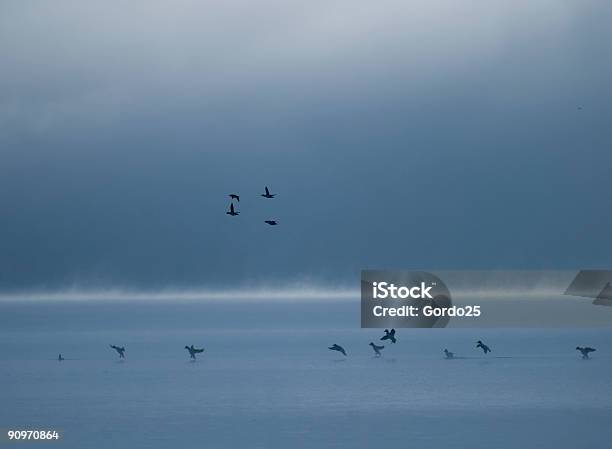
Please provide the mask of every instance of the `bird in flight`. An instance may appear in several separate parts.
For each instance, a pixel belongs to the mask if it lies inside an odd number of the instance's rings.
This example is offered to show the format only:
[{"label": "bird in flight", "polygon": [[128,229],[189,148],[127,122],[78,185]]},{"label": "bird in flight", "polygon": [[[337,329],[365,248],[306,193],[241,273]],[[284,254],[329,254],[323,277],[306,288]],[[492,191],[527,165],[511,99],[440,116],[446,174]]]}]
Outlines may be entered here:
[{"label": "bird in flight", "polygon": [[395,329],[391,329],[391,331],[390,331],[387,329],[384,330],[385,334],[384,336],[379,339],[383,341],[385,340],[389,340],[393,343],[396,343],[395,333],[396,333]]},{"label": "bird in flight", "polygon": [[332,345],[332,346],[327,349],[334,351],[337,351],[341,353],[345,356],[347,356],[346,352],[345,352],[344,348],[339,345],[335,344]]},{"label": "bird in flight", "polygon": [[190,358],[194,360],[196,359],[196,354],[204,352],[204,348],[200,349],[194,347],[194,345],[190,345],[192,346],[185,346],[185,349],[187,349],[190,355]]},{"label": "bird in flight", "polygon": [[589,353],[592,352],[596,351],[596,349],[589,347],[579,347],[579,346],[575,349],[581,352],[583,360],[584,359],[589,359]]},{"label": "bird in flight", "polygon": [[112,349],[116,350],[119,355],[120,358],[125,358],[124,351],[125,353],[125,347],[120,347],[113,345],[109,345]]},{"label": "bird in flight", "polygon": [[240,213],[235,211],[233,203],[230,204],[230,209],[226,214],[233,216],[235,216],[240,215],[238,214]]},{"label": "bird in flight", "polygon": [[374,351],[376,355],[376,357],[380,357],[382,355],[380,351],[385,348],[383,347],[385,346],[378,346],[376,345],[372,342],[369,343],[369,344],[372,348]]},{"label": "bird in flight", "polygon": [[62,355],[60,353],[58,356],[58,361],[63,361],[64,359]]},{"label": "bird in flight", "polygon": [[236,202],[240,202],[240,196],[236,194],[229,194],[229,196],[232,200],[234,199],[238,201]]},{"label": "bird in flight", "polygon": [[265,220],[265,223],[270,224],[268,225],[274,226],[278,225],[278,222],[275,220]]},{"label": "bird in flight", "polygon": [[267,186],[265,186],[265,193],[260,195],[263,197],[268,198],[274,198],[276,194],[270,194],[269,190]]},{"label": "bird in flight", "polygon": [[487,354],[489,352],[491,352],[491,349],[485,344],[482,341],[478,340],[477,343],[476,347],[479,348],[481,348],[483,350],[484,354]]},{"label": "bird in flight", "polygon": [[444,351],[446,359],[453,359],[454,357],[454,353],[449,351],[446,349],[444,349]]}]

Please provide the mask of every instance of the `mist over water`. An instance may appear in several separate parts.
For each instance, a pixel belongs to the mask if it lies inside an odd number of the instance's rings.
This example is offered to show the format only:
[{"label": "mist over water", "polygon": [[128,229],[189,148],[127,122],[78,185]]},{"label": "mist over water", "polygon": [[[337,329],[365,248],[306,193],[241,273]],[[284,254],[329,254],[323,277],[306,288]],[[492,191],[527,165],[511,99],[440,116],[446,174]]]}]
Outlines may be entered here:
[{"label": "mist over water", "polygon": [[[336,279],[325,280],[308,277],[298,281],[284,278],[265,281],[257,281],[246,279],[238,279],[221,287],[213,285],[202,287],[184,285],[170,283],[162,287],[151,286],[138,288],[129,285],[108,283],[73,282],[70,286],[61,286],[50,288],[33,287],[11,291],[0,291],[0,301],[22,301],[31,300],[70,301],[111,300],[132,301],[132,300],[254,302],[267,302],[351,300],[359,295],[360,272],[356,271],[350,280]],[[562,270],[442,270],[420,267],[438,275],[446,282],[455,298],[494,298],[522,297],[532,299],[558,297],[565,291],[577,272],[579,268]]]}]

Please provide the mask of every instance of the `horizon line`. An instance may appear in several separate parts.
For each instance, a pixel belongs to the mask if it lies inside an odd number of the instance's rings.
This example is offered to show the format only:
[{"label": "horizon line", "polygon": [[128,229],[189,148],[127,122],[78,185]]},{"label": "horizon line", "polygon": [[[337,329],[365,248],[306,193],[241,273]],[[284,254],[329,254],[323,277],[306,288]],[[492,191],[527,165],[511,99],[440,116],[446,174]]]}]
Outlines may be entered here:
[{"label": "horizon line", "polygon": [[[36,302],[89,301],[176,301],[199,302],[244,302],[249,301],[272,302],[312,302],[361,300],[361,293],[359,288],[288,287],[280,288],[255,288],[225,289],[178,289],[140,290],[115,288],[105,289],[79,289],[73,288],[61,290],[51,290],[47,291],[39,290],[8,292],[0,292],[0,302],[17,302],[21,301]],[[476,288],[464,289],[451,289],[451,300],[459,301],[469,299],[485,300],[490,299],[513,299],[517,300],[526,299],[541,300],[555,298],[559,299],[568,298],[561,289],[553,287],[523,288],[505,288],[493,289],[489,287],[481,289]]]}]

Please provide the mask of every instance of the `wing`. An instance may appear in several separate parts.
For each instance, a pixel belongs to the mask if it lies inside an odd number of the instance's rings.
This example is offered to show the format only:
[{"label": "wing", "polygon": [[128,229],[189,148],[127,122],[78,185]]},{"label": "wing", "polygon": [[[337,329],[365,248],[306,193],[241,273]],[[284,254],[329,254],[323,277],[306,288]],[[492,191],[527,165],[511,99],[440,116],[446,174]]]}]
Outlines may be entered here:
[{"label": "wing", "polygon": [[266,185],[265,190],[266,195],[269,195],[269,190],[267,186]]},{"label": "wing", "polygon": [[590,353],[590,352],[594,352],[597,350],[595,349],[590,347],[586,347],[588,348],[585,348],[585,352]]}]

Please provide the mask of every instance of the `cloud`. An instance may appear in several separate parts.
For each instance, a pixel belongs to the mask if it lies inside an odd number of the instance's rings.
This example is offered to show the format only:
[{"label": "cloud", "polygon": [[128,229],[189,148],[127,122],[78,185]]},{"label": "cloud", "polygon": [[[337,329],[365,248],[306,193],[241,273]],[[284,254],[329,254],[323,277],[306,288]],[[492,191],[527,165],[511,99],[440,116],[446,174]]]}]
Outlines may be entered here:
[{"label": "cloud", "polygon": [[[33,289],[45,291],[76,284],[87,290],[112,284],[153,292],[170,285],[186,290],[259,282],[316,278],[316,283],[353,282],[362,267],[524,268],[600,266],[611,263],[605,245],[612,219],[606,194],[610,191],[610,130],[612,65],[609,57],[611,4],[549,0],[503,2],[481,1],[232,1],[224,2],[180,0],[121,2],[2,2],[0,9],[0,219],[0,290]],[[243,197],[239,220],[226,220],[227,194],[237,190]],[[280,194],[272,203],[258,203],[260,190],[267,184]],[[261,224],[272,217],[282,224],[272,232]]]}]

